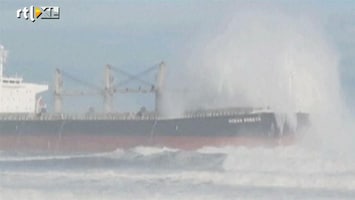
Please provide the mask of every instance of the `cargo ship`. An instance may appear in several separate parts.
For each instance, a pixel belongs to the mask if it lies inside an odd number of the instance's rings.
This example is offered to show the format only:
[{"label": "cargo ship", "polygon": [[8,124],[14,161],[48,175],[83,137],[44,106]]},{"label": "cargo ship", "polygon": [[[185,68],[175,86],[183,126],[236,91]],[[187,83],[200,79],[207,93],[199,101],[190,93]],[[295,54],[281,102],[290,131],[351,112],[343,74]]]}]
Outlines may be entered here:
[{"label": "cargo ship", "polygon": [[[55,82],[53,92],[55,101],[53,113],[48,113],[40,95],[48,90],[48,85],[44,85],[24,82],[21,77],[8,77],[2,74],[6,56],[6,52],[3,46],[0,47],[0,151],[33,152],[98,152],[111,151],[121,148],[130,148],[138,146],[153,146],[183,149],[195,149],[207,146],[242,145],[276,145],[292,143],[294,136],[309,124],[308,114],[301,112],[294,113],[292,116],[274,112],[268,108],[239,107],[215,109],[203,109],[184,111],[181,115],[168,117],[161,114],[162,87],[164,80],[165,65],[161,62],[158,67],[158,72],[155,84],[148,90],[140,89],[120,89],[114,86],[111,70],[112,66],[106,66],[104,73],[105,80],[101,93],[104,98],[104,104],[105,112],[97,113],[92,111],[80,114],[71,114],[62,112],[62,100],[65,95],[73,95],[73,93],[63,91],[63,72],[58,69],[56,71]],[[113,95],[120,92],[151,92],[155,94],[156,102],[154,111],[147,111],[143,108],[138,112],[126,113],[112,112]],[[138,76],[128,75],[132,79]]]}]

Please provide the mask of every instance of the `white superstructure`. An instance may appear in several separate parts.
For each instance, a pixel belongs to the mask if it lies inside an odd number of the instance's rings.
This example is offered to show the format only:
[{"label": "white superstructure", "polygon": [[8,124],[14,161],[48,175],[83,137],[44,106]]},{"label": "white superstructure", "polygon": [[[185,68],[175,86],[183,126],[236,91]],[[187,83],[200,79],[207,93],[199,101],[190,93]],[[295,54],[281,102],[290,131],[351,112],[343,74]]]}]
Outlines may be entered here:
[{"label": "white superstructure", "polygon": [[39,108],[38,107],[38,102],[39,98],[37,94],[48,90],[48,85],[44,85],[31,83],[25,83],[22,78],[16,77],[7,77],[3,75],[3,68],[6,60],[7,52],[1,44],[0,46],[0,113],[33,113],[38,112]]}]

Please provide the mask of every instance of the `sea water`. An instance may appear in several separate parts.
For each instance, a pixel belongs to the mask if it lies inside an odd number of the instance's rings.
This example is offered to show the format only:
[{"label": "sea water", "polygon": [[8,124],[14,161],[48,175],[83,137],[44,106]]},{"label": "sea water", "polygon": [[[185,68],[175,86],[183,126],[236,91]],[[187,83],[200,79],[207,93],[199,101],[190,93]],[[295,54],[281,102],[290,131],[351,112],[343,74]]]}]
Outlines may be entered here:
[{"label": "sea water", "polygon": [[0,199],[34,199],[38,200],[45,199],[174,199],[334,199],[355,199],[355,158],[330,154],[302,145],[293,146],[268,148],[262,147],[247,148],[243,147],[225,147],[221,148],[211,147],[202,148],[195,151],[185,151],[167,148],[139,147],[127,150],[117,150],[113,152],[96,154],[56,155],[32,155],[2,153],[0,157]]}]

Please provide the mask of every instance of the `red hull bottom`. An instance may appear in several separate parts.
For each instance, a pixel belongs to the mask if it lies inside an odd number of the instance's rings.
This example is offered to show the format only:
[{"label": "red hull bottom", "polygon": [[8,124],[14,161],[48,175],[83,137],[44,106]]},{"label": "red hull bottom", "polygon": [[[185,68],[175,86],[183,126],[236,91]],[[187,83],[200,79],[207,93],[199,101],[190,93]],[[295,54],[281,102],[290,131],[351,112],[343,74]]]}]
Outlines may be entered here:
[{"label": "red hull bottom", "polygon": [[279,138],[268,138],[246,137],[213,137],[191,136],[161,136],[153,138],[142,137],[136,136],[137,137],[128,136],[124,137],[106,136],[84,136],[72,136],[63,138],[43,136],[33,137],[35,136],[23,136],[19,137],[11,136],[0,136],[0,150],[5,151],[36,152],[104,152],[113,151],[117,149],[122,149],[131,148],[139,146],[149,146],[166,147],[187,150],[192,150],[207,146],[214,146],[218,147],[223,146],[248,146],[252,147],[257,146],[270,146],[289,145],[294,143],[295,139],[293,136],[286,136]]}]

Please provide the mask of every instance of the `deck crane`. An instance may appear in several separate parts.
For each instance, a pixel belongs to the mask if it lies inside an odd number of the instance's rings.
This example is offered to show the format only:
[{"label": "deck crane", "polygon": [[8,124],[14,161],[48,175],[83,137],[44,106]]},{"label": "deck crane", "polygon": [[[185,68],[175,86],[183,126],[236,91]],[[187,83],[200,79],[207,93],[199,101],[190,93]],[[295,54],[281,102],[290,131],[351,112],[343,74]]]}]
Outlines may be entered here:
[{"label": "deck crane", "polygon": [[[100,87],[96,85],[86,81],[79,79],[72,75],[66,72],[56,68],[55,74],[54,91],[54,105],[56,113],[62,113],[63,96],[93,96],[98,95],[103,97],[104,101],[104,109],[107,114],[113,112],[113,108],[114,96],[118,93],[122,94],[133,93],[155,93],[155,111],[157,114],[161,114],[162,89],[164,84],[165,65],[164,61],[136,74],[132,74],[122,69],[110,65],[106,65],[104,69],[104,86]],[[71,90],[64,90],[63,85],[63,77],[67,78],[75,82],[88,87],[93,89],[89,91]],[[157,70],[157,73],[155,83],[150,82],[143,79],[142,76]],[[145,86],[145,88],[140,86],[138,88],[134,88],[122,87],[133,81],[135,81]],[[115,84],[114,81],[114,72],[120,74],[128,78]]]}]

